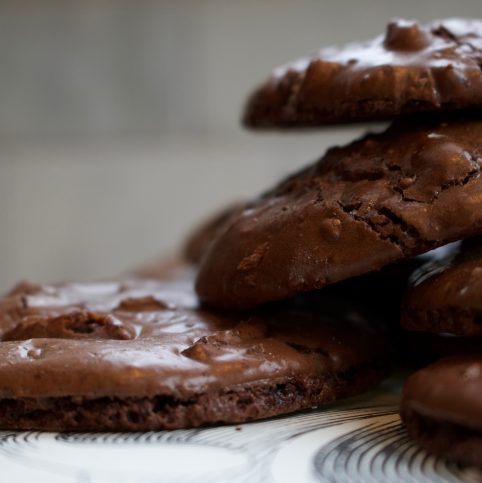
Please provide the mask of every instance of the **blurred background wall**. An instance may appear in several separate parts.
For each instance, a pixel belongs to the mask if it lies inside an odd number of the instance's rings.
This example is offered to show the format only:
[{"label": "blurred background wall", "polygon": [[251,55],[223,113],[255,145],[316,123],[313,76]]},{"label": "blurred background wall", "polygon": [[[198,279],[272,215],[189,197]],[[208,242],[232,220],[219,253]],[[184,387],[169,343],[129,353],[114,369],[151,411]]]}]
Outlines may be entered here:
[{"label": "blurred background wall", "polygon": [[329,145],[345,142],[367,128],[362,126],[300,134],[255,134],[244,132],[237,123],[245,95],[277,65],[317,50],[319,46],[371,38],[382,31],[387,20],[394,17],[418,18],[422,21],[451,16],[482,16],[481,0],[406,0],[402,2],[375,0],[243,0],[130,0],[18,0],[14,2],[0,1],[0,289],[5,289],[21,278],[50,281],[69,278],[89,278],[114,275],[137,264],[175,250],[192,225],[226,202],[255,194],[286,173],[321,155]]}]

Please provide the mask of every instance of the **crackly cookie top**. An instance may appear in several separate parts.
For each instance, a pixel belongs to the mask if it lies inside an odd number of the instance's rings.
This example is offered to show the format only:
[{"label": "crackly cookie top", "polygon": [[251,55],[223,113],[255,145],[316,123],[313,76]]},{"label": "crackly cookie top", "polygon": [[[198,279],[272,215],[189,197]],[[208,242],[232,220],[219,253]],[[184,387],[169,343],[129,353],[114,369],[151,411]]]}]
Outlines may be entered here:
[{"label": "crackly cookie top", "polygon": [[324,378],[381,359],[386,350],[385,336],[345,302],[311,305],[301,302],[252,314],[233,314],[209,312],[200,308],[192,288],[192,279],[184,277],[164,281],[140,279],[117,280],[94,283],[72,283],[53,285],[20,284],[9,294],[0,299],[0,398],[83,396],[87,397],[168,395],[177,398],[187,398],[212,390],[227,389],[240,385],[277,381],[292,377]]},{"label": "crackly cookie top", "polygon": [[449,19],[421,25],[415,21],[397,20],[388,24],[386,33],[369,42],[349,44],[341,48],[325,48],[312,57],[305,58],[276,69],[270,78],[253,93],[247,105],[244,116],[245,125],[252,127],[299,127],[358,121],[387,119],[410,113],[478,109],[482,108],[482,21],[475,20]]},{"label": "crackly cookie top", "polygon": [[320,288],[326,285],[378,269],[391,263],[482,232],[482,181],[480,177],[482,158],[482,120],[466,119],[430,120],[419,122],[398,122],[382,133],[369,135],[344,147],[331,149],[320,161],[289,178],[245,208],[213,243],[200,268],[197,280],[197,292],[205,303],[220,307],[249,307]]}]

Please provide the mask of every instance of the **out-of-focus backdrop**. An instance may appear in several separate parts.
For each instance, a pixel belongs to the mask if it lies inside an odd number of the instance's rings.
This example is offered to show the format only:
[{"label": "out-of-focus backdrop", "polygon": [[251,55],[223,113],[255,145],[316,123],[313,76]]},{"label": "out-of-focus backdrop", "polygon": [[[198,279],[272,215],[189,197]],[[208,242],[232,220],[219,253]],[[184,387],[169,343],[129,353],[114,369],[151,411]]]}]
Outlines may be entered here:
[{"label": "out-of-focus backdrop", "polygon": [[381,32],[390,17],[418,18],[423,21],[450,16],[482,16],[481,0],[406,0],[402,2],[383,0],[246,0],[238,3],[233,0],[19,0],[0,2],[0,284],[3,291],[19,279],[49,281],[76,278],[86,279],[113,275],[164,253],[172,252],[194,224],[224,203],[257,193],[283,175],[320,155],[328,146],[350,140],[367,127],[329,129],[307,134],[257,134],[243,132],[238,121],[245,95],[277,65],[317,50],[320,46],[370,38]]}]

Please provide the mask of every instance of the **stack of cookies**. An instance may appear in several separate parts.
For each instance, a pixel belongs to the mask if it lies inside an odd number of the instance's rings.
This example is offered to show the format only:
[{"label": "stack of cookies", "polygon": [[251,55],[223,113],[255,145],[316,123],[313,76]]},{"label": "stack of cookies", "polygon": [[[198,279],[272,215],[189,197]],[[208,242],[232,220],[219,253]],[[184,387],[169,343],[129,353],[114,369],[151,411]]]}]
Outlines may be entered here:
[{"label": "stack of cookies", "polygon": [[[412,437],[430,451],[450,457],[457,461],[482,467],[482,247],[482,238],[475,238],[464,241],[440,259],[425,263],[413,273],[402,305],[401,324],[405,329],[423,334],[426,354],[439,360],[410,376],[405,385],[401,408],[401,415]],[[439,357],[452,354],[452,357]]]},{"label": "stack of cookies", "polygon": [[[79,430],[137,430],[168,429],[248,421],[321,405],[367,391],[385,378],[399,337],[400,305],[406,280],[417,266],[402,304],[402,326],[409,331],[432,332],[443,341],[456,339],[460,353],[476,347],[482,331],[482,249],[474,237],[482,234],[482,117],[482,22],[453,20],[421,26],[415,22],[390,22],[386,34],[366,43],[322,50],[316,56],[279,68],[252,96],[245,111],[245,125],[254,128],[301,128],[361,121],[394,120],[383,133],[369,134],[347,146],[330,149],[320,160],[291,176],[257,198],[224,210],[188,239],[183,260],[144,267],[119,278],[92,283],[37,284],[21,283],[0,300],[0,428],[18,429]],[[402,416],[414,438],[429,449],[481,466],[482,456],[482,357],[466,355],[437,362],[410,377],[403,396]],[[467,240],[442,256],[416,257],[458,240]]]},{"label": "stack of cookies", "polygon": [[[367,135],[346,146],[330,149],[319,161],[299,171],[251,202],[217,236],[203,260],[197,278],[197,292],[204,303],[220,308],[247,309],[314,291],[327,292],[325,286],[342,287],[348,278],[367,288],[371,283],[364,274],[398,263],[399,268],[414,257],[459,240],[482,234],[482,21],[447,20],[422,26],[415,22],[397,21],[389,24],[385,34],[369,42],[322,50],[316,55],[279,68],[249,99],[244,120],[250,128],[302,128],[359,121],[394,120],[384,132]],[[482,465],[482,356],[466,354],[479,350],[482,332],[482,243],[474,239],[447,250],[446,256],[420,267],[413,275],[402,305],[402,326],[407,330],[433,333],[440,353],[460,352],[464,355],[442,360],[410,377],[405,387],[401,414],[412,437],[429,449],[462,462]],[[366,296],[367,305],[374,301]]]}]

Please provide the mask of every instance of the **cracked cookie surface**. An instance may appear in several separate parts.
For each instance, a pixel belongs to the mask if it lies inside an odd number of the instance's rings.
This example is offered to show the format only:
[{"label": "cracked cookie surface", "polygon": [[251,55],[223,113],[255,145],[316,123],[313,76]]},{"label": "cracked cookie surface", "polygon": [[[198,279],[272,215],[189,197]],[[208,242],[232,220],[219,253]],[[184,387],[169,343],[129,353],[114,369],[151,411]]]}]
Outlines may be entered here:
[{"label": "cracked cookie surface", "polygon": [[0,299],[0,428],[58,430],[154,430],[240,422],[282,414],[327,403],[362,392],[379,382],[387,373],[388,337],[382,325],[376,325],[345,299],[319,304],[305,299],[266,310],[242,314],[213,312],[199,308],[192,286],[192,279],[185,275],[165,281],[144,279],[53,285],[20,284],[9,294]]},{"label": "cracked cookie surface", "polygon": [[462,109],[479,109],[482,105],[482,21],[476,20],[449,19],[434,22],[424,26],[414,21],[399,20],[389,23],[385,34],[365,43],[353,43],[341,48],[325,48],[313,57],[302,59],[275,70],[269,80],[255,91],[248,102],[244,116],[244,123],[251,127],[299,127],[358,121],[389,119],[403,115],[426,112],[456,111]]},{"label": "cracked cookie surface", "polygon": [[315,164],[292,176],[258,199],[249,204],[224,230],[211,246],[200,268],[197,281],[197,291],[203,301],[216,307],[244,308],[283,299],[361,274],[377,270],[391,263],[482,232],[482,181],[480,177],[482,158],[482,122],[476,118],[452,119],[443,120],[426,119],[418,123],[399,121],[380,134],[371,134],[344,147],[331,149]]}]

